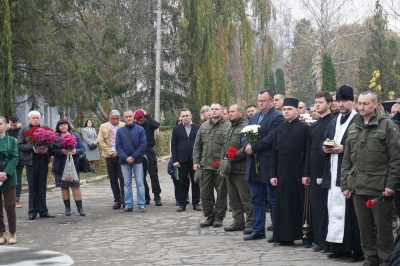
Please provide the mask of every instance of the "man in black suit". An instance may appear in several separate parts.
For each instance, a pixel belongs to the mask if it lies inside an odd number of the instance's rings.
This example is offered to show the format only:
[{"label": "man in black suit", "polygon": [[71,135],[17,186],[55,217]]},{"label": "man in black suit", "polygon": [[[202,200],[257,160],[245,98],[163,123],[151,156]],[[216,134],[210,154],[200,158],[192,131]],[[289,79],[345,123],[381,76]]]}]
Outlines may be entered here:
[{"label": "man in black suit", "polygon": [[[258,94],[258,102],[259,112],[253,115],[249,120],[249,125],[261,125],[258,130],[259,136],[259,140],[254,143],[248,143],[245,147],[245,151],[247,155],[246,172],[246,181],[249,182],[254,218],[253,233],[245,237],[244,240],[253,240],[266,238],[265,233],[266,211],[265,200],[268,194],[268,201],[271,207],[272,221],[272,226],[274,225],[273,216],[275,207],[274,194],[274,189],[270,183],[270,170],[272,146],[276,128],[285,122],[285,120],[281,113],[274,108],[273,101],[274,97],[272,91],[264,90]],[[256,170],[256,155],[257,155],[258,168]]]},{"label": "man in black suit", "polygon": [[181,110],[181,115],[182,123],[174,127],[172,132],[171,147],[173,162],[173,166],[179,168],[178,172],[179,176],[179,203],[180,205],[176,211],[181,212],[186,210],[186,203],[188,196],[188,192],[191,180],[192,184],[192,198],[193,210],[202,211],[202,209],[199,204],[200,196],[200,189],[198,184],[194,181],[193,158],[193,149],[194,143],[199,127],[198,125],[192,123],[192,115],[189,109],[185,108]]}]

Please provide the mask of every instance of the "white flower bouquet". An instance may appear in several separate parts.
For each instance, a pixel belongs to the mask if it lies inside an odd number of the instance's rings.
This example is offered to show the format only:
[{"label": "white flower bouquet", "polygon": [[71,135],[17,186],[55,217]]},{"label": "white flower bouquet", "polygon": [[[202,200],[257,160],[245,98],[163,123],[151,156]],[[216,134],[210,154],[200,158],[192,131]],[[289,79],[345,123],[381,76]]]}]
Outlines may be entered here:
[{"label": "white flower bouquet", "polygon": [[[251,144],[257,142],[260,138],[258,130],[259,130],[260,126],[261,125],[247,125],[242,129],[241,133],[246,137],[247,141]],[[257,159],[257,154],[254,154],[255,158],[255,161],[256,173],[259,174],[259,163]]]}]

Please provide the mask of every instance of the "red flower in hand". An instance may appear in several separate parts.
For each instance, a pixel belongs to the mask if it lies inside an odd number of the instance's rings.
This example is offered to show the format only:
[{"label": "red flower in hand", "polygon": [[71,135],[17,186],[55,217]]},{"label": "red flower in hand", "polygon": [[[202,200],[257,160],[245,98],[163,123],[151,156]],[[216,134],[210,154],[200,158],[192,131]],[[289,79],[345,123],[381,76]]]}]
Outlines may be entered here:
[{"label": "red flower in hand", "polygon": [[372,208],[373,206],[376,202],[377,201],[372,200],[368,200],[366,203],[366,207],[368,208]]},{"label": "red flower in hand", "polygon": [[377,202],[378,201],[382,198],[382,195],[378,197],[371,200],[367,200],[366,205],[366,207],[371,209]]},{"label": "red flower in hand", "polygon": [[227,158],[232,158],[238,155],[237,149],[231,146],[229,146],[229,148],[226,154],[227,156]]},{"label": "red flower in hand", "polygon": [[218,168],[220,164],[220,161],[218,160],[214,162],[212,166],[214,167],[212,168]]}]

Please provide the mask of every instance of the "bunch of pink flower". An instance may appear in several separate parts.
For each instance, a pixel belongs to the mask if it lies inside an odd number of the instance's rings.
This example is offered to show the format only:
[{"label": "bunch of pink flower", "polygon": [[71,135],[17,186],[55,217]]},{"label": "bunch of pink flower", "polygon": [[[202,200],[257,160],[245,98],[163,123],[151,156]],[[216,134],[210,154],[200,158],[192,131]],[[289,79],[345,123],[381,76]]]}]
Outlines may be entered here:
[{"label": "bunch of pink flower", "polygon": [[60,142],[61,146],[67,149],[73,149],[77,143],[76,138],[75,136],[69,134],[60,137]]},{"label": "bunch of pink flower", "polygon": [[35,129],[31,136],[30,143],[31,143],[35,146],[48,146],[50,147],[55,143],[56,139],[56,133],[51,129],[47,127],[40,127],[36,129]]}]

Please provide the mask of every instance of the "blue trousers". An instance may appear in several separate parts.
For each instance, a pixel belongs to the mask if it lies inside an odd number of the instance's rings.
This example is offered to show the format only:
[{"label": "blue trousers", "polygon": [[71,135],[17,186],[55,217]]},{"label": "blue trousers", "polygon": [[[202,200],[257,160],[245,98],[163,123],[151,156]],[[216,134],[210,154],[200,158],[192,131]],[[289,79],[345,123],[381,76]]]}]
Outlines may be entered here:
[{"label": "blue trousers", "polygon": [[275,200],[274,199],[275,189],[272,185],[260,182],[254,182],[250,181],[249,184],[253,210],[254,220],[253,232],[265,234],[266,213],[265,200],[267,197],[271,207],[272,225],[273,227],[274,223]]}]

